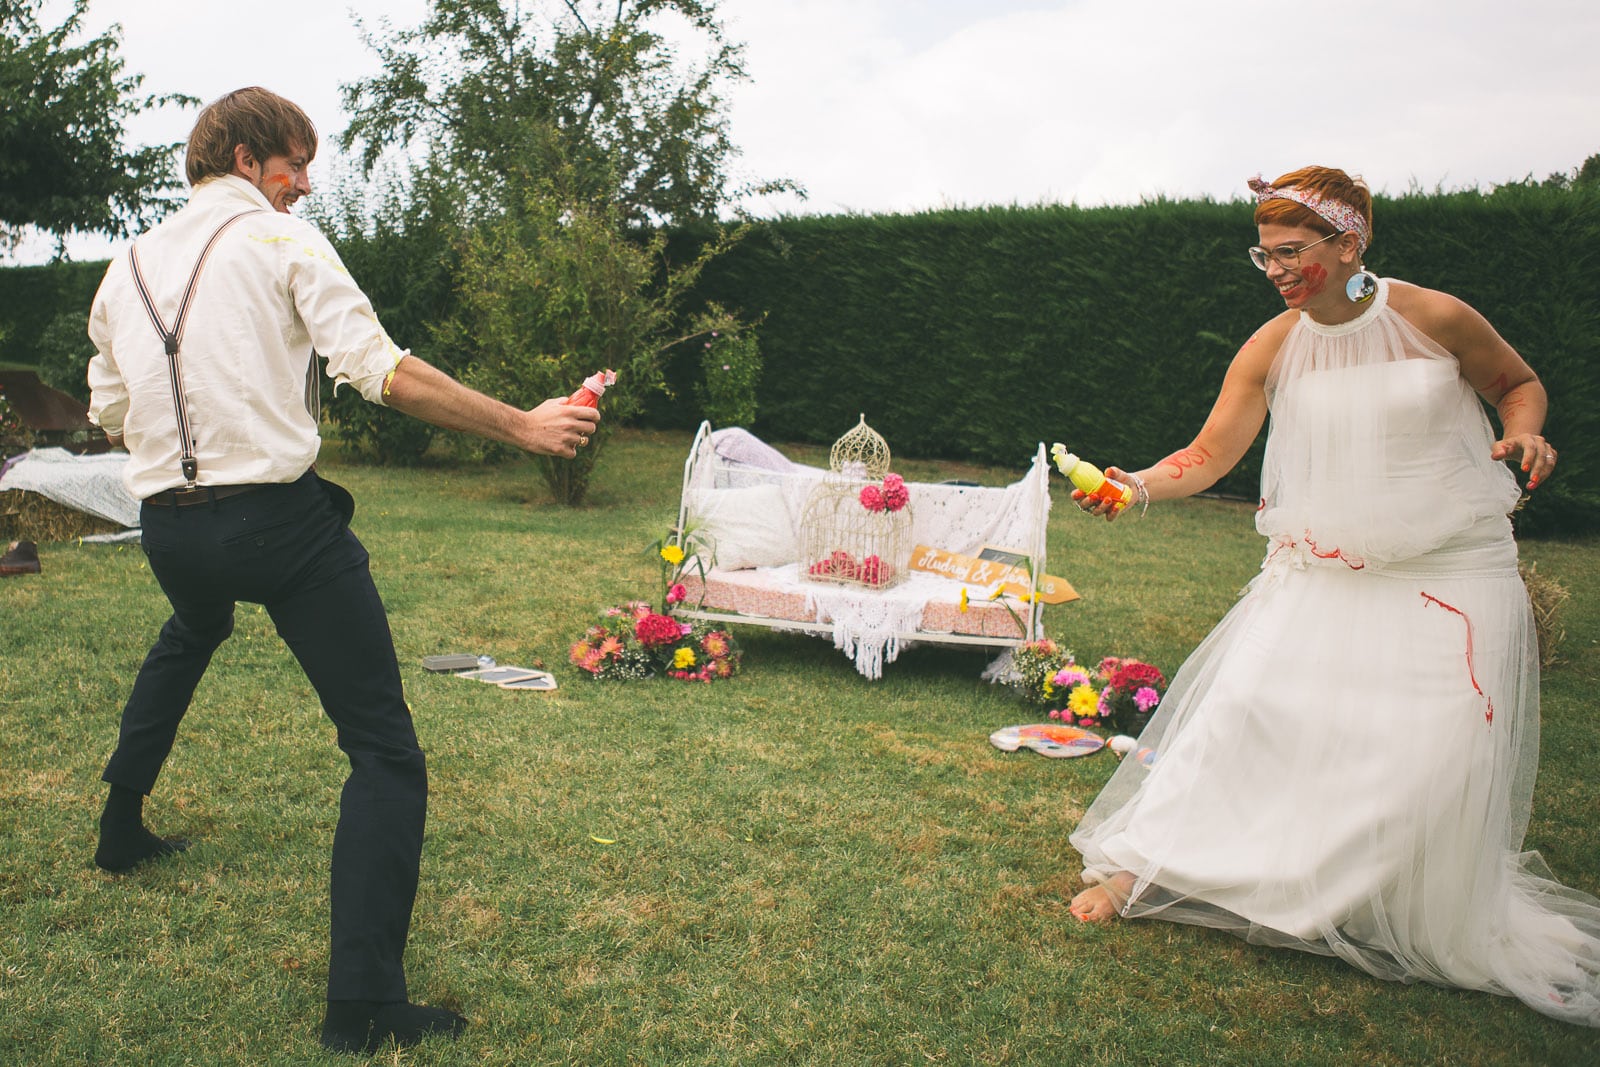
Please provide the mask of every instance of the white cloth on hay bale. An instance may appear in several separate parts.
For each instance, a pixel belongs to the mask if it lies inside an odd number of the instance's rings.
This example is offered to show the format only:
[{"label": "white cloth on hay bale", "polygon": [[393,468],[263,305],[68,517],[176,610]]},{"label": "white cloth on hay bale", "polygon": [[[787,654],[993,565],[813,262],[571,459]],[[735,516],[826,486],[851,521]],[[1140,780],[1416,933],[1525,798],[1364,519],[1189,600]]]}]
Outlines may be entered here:
[{"label": "white cloth on hay bale", "polygon": [[[122,480],[122,471],[129,458],[127,454],[76,455],[62,448],[46,448],[31,451],[8,467],[0,480],[0,490],[31,491],[66,507],[136,530],[140,526],[139,503],[128,491]],[[126,535],[111,534],[100,537],[115,538]]]}]

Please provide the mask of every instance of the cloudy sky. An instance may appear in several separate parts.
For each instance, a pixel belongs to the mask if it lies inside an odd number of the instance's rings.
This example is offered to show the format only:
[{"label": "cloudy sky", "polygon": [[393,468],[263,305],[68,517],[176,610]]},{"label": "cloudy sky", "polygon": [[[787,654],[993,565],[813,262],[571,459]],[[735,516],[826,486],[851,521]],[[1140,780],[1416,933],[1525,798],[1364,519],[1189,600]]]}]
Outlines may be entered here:
[{"label": "cloudy sky", "polygon": [[[1572,170],[1600,149],[1600,78],[1593,51],[1600,38],[1600,4],[1592,0],[1336,0],[1318,4],[1173,0],[721,0],[730,38],[744,42],[751,81],[732,92],[730,120],[746,177],[797,179],[810,195],[757,206],[771,212],[901,212],[948,206],[1050,202],[1129,203],[1153,196],[1235,198],[1247,177],[1322,162],[1360,173],[1381,193],[1491,185]],[[262,6],[219,0],[91,0],[87,29],[121,23],[128,72],[144,74],[146,91],[187,93],[208,100],[244,84],[262,84],[301,102],[329,141],[345,124],[337,87],[376,69],[353,20],[407,27],[421,22],[427,0],[358,0]],[[131,132],[140,141],[180,140],[188,133],[192,110],[142,118]],[[70,247],[77,259],[107,254],[105,244],[85,240]],[[65,12],[63,0],[52,0],[46,16]]]}]

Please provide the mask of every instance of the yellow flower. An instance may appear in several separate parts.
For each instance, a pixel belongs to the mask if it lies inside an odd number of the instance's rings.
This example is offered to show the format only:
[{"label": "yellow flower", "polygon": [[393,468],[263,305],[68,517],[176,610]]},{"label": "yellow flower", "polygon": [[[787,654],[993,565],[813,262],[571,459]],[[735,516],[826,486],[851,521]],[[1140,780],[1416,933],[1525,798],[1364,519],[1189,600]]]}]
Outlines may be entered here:
[{"label": "yellow flower", "polygon": [[680,546],[670,544],[661,548],[660,553],[661,558],[670,564],[675,566],[679,564],[684,560],[685,556],[684,552]]},{"label": "yellow flower", "polygon": [[686,647],[678,649],[675,653],[673,663],[675,669],[686,669],[695,665],[696,659],[694,651]]},{"label": "yellow flower", "polygon": [[1085,684],[1081,684],[1073,688],[1068,699],[1068,707],[1074,718],[1093,717],[1098,714],[1098,706],[1099,696],[1092,686]]},{"label": "yellow flower", "polygon": [[966,588],[962,587],[959,597],[958,606],[958,611],[965,614],[968,610],[968,593]]}]

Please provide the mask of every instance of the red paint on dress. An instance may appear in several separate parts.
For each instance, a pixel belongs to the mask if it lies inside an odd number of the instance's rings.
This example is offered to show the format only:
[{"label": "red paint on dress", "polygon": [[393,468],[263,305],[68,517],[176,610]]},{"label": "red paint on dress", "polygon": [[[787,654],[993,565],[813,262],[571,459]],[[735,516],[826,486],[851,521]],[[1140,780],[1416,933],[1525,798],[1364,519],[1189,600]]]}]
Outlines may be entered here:
[{"label": "red paint on dress", "polygon": [[1492,700],[1483,690],[1476,679],[1473,661],[1473,630],[1470,618],[1461,610],[1425,592],[1419,592],[1426,602],[1436,605],[1461,617],[1466,626],[1466,657],[1470,681],[1475,691],[1485,699],[1487,707],[1485,718],[1487,723],[1492,725],[1494,712]]}]

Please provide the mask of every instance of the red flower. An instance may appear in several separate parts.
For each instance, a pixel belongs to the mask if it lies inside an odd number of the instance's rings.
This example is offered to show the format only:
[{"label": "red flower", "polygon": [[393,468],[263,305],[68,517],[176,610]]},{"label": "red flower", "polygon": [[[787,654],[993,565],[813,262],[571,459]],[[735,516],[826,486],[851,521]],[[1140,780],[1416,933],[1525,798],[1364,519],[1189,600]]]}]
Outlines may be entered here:
[{"label": "red flower", "polygon": [[1125,660],[1122,664],[1111,676],[1108,683],[1109,687],[1120,692],[1132,693],[1139,688],[1146,686],[1160,690],[1165,687],[1166,681],[1161,672],[1151,665],[1137,661]]},{"label": "red flower", "polygon": [[635,634],[639,641],[647,647],[656,647],[676,642],[682,635],[682,630],[679,624],[669,617],[651,612],[640,618],[636,624]]}]

